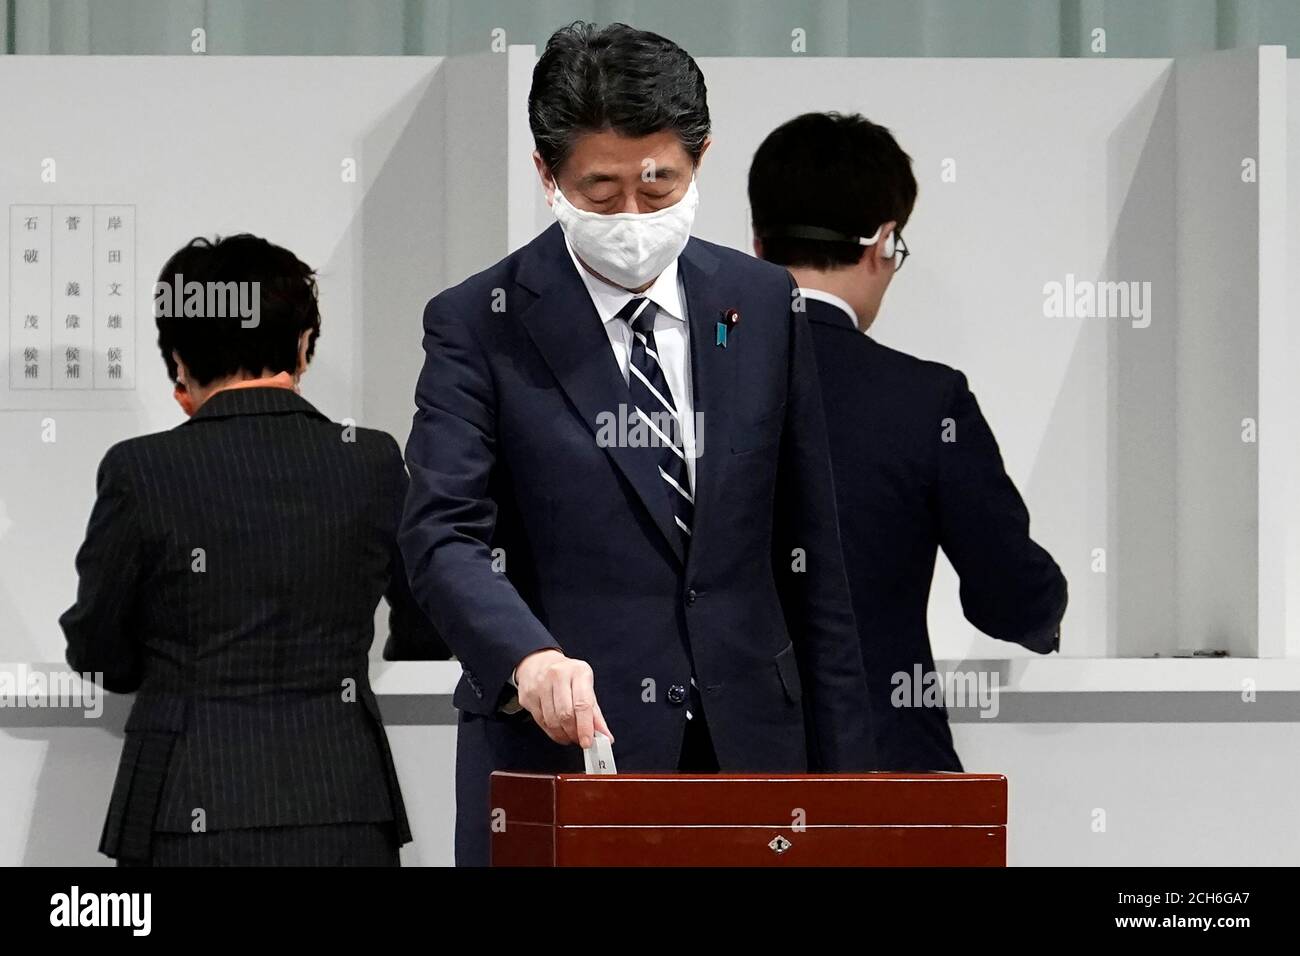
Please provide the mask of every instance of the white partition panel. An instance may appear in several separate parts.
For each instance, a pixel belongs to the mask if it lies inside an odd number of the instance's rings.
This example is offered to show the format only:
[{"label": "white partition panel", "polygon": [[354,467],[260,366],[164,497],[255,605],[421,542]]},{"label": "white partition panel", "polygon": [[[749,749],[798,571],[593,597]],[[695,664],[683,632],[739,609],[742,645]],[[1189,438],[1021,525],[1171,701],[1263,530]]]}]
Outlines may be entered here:
[{"label": "white partition panel", "polygon": [[[708,83],[715,140],[703,163],[696,235],[748,251],[752,243],[745,187],[750,158],[766,133],[805,111],[859,112],[889,127],[912,157],[921,195],[905,234],[915,255],[891,289],[872,334],[886,344],[963,369],[999,440],[1007,467],[1029,504],[1034,536],[1053,553],[1071,582],[1062,648],[1067,656],[1132,657],[1211,647],[1254,656],[1260,612],[1277,632],[1283,548],[1258,530],[1265,503],[1257,494],[1257,444],[1242,440],[1242,419],[1259,420],[1263,399],[1280,408],[1277,373],[1261,379],[1262,323],[1279,335],[1281,310],[1275,238],[1266,238],[1258,204],[1285,191],[1277,139],[1261,133],[1261,110],[1272,109],[1260,92],[1282,52],[1265,48],[1180,60],[706,58],[699,61]],[[1024,651],[980,636],[962,617],[954,572],[941,557],[929,612],[936,655],[948,658],[1018,656]],[[535,209],[535,233],[551,220],[517,154],[511,157],[529,194],[512,199],[512,207]],[[1274,169],[1261,190],[1240,178],[1245,156]],[[511,82],[512,117],[525,109],[527,84]],[[1265,508],[1272,523],[1282,507],[1279,485]]]},{"label": "white partition panel", "polygon": [[1178,517],[1176,540],[1178,625],[1183,644],[1227,648],[1235,655],[1254,654],[1257,612],[1258,444],[1251,438],[1252,423],[1259,421],[1258,186],[1243,170],[1243,164],[1258,156],[1259,137],[1257,53],[1251,49],[1184,59],[1176,67],[1178,118],[1174,169],[1177,189],[1178,271],[1175,414],[1178,456],[1176,494]]},{"label": "white partition panel", "polygon": [[[1147,526],[1128,535],[1116,518],[1115,489],[1122,471],[1112,392],[1122,391],[1124,369],[1114,369],[1115,340],[1129,319],[1046,315],[1045,287],[1056,282],[1069,295],[1077,284],[1106,278],[1150,280],[1157,306],[1172,295],[1172,230],[1168,170],[1154,171],[1151,153],[1168,154],[1172,132],[1170,107],[1163,95],[1169,61],[774,59],[702,59],[708,85],[715,138],[702,168],[697,235],[746,250],[751,244],[745,182],[751,155],[768,131],[801,112],[819,110],[857,111],[889,127],[912,157],[921,194],[905,234],[915,255],[891,289],[873,334],[886,344],[963,369],[1000,441],[1006,465],[1030,504],[1034,534],[1058,559],[1071,583],[1071,600],[1062,647],[1072,655],[1105,656],[1117,653],[1117,592],[1123,589],[1117,565],[1141,560],[1147,598],[1172,593],[1173,573],[1166,546],[1143,548],[1140,542],[1171,537],[1173,514],[1169,507],[1144,509]],[[1013,655],[1018,649],[979,636],[961,615],[954,572],[941,560],[930,615],[936,654],[953,658]],[[1143,272],[1110,276],[1112,242],[1122,242],[1121,222],[1146,235]],[[1130,197],[1134,180],[1154,184],[1156,196]],[[1157,448],[1160,472],[1172,469],[1172,445]],[[1136,617],[1146,605],[1135,599],[1127,613]],[[1102,559],[1107,571],[1091,570]]]},{"label": "white partition panel", "polygon": [[[155,345],[151,291],[165,257],[193,236],[251,231],[289,248],[318,270],[323,332],[302,393],[330,417],[385,428],[404,441],[411,419],[414,382],[420,366],[420,314],[426,298],[498,257],[505,244],[504,133],[505,56],[456,58],[0,57],[0,121],[0,209],[9,264],[0,270],[0,298],[8,317],[6,360],[0,367],[0,619],[0,661],[57,661],[64,655],[57,617],[75,597],[74,559],[93,499],[96,464],[113,442],[182,422]],[[25,377],[27,340],[61,350],[58,382]],[[109,347],[125,348],[128,377],[95,379],[88,355],[101,365]],[[80,269],[90,327],[65,328],[66,316],[79,308],[65,286]],[[79,348],[87,375],[66,381],[68,343]],[[107,228],[110,215],[135,234],[129,243]],[[56,255],[53,269],[37,275],[20,267],[46,261]],[[111,278],[128,299],[99,294]],[[119,328],[107,324],[109,307],[125,317]],[[79,263],[86,255],[96,257],[94,276]],[[23,329],[29,313],[42,316],[35,329]],[[95,231],[69,230],[69,217]]]},{"label": "white partition panel", "polygon": [[[1265,169],[1261,183],[1261,233],[1274,236],[1280,216],[1284,239],[1279,250],[1276,242],[1261,257],[1262,310],[1268,321],[1262,327],[1261,406],[1276,409],[1285,428],[1275,441],[1271,428],[1261,449],[1261,506],[1269,507],[1261,533],[1261,580],[1281,593],[1281,608],[1261,609],[1261,655],[1300,658],[1300,493],[1300,373],[1300,324],[1295,320],[1300,303],[1300,207],[1296,206],[1300,196],[1300,62],[1287,60],[1280,65],[1284,75],[1282,144],[1286,157],[1283,173],[1296,173],[1280,182]],[[1269,143],[1279,128],[1276,99],[1261,101],[1261,114],[1268,119],[1263,136]],[[1271,624],[1280,609],[1283,624],[1280,638]],[[1265,63],[1261,68],[1262,83],[1278,65]],[[1275,84],[1267,86],[1276,98]]]}]

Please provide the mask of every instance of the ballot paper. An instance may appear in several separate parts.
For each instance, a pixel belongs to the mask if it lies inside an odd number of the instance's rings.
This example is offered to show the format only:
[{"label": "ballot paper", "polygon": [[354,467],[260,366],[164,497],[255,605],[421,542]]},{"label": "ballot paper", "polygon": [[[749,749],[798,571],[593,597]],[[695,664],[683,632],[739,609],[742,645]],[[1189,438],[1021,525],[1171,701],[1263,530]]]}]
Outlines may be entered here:
[{"label": "ballot paper", "polygon": [[593,741],[592,746],[583,750],[586,772],[590,774],[616,774],[616,767],[612,751],[612,744],[606,735],[598,731],[593,733]]}]

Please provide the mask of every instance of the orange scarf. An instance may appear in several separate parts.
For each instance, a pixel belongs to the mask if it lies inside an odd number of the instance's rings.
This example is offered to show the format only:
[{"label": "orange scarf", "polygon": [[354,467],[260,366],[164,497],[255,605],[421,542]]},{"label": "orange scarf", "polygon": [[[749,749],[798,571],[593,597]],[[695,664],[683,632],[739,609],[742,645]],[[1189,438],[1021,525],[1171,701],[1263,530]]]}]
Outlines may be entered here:
[{"label": "orange scarf", "polygon": [[[297,386],[289,372],[281,372],[272,376],[236,381],[214,390],[212,394],[229,389],[260,387],[288,388],[297,392]],[[174,391],[174,398],[187,415],[192,417],[197,409],[191,396],[178,383]]]}]

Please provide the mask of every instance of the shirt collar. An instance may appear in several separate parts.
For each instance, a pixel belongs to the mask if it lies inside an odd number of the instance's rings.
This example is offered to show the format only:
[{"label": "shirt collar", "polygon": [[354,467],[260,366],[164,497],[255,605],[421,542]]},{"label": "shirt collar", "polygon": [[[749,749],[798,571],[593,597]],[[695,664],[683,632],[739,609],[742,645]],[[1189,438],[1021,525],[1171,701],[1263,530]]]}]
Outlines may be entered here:
[{"label": "shirt collar", "polygon": [[857,314],[851,305],[845,300],[829,292],[813,288],[800,287],[799,292],[803,298],[817,300],[834,306],[845,312],[851,320],[855,328],[859,328]]},{"label": "shirt collar", "polygon": [[324,415],[291,388],[258,386],[237,388],[226,388],[212,394],[194,413],[185,424],[209,419],[251,414],[280,414],[300,412],[324,419]]},{"label": "shirt collar", "polygon": [[640,293],[634,293],[595,277],[582,264],[565,236],[565,245],[603,323],[607,323],[616,318],[621,308],[634,297],[643,296],[655,303],[659,314],[684,322],[684,312],[677,276],[678,268],[676,259],[669,263],[648,289]]},{"label": "shirt collar", "polygon": [[297,386],[289,372],[285,371],[269,376],[254,378],[232,382],[216,390],[265,387],[275,387],[291,389],[297,391]]}]

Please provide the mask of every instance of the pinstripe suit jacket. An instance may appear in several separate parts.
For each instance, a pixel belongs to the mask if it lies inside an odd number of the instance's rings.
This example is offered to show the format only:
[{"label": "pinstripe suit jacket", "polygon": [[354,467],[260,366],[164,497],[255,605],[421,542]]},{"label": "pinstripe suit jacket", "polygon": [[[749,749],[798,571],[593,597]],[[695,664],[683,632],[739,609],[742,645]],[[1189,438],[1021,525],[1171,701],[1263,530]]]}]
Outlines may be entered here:
[{"label": "pinstripe suit jacket", "polygon": [[101,852],[124,859],[147,859],[152,832],[210,830],[393,820],[402,843],[411,840],[403,802],[367,668],[375,607],[386,590],[393,608],[390,625],[412,646],[441,645],[411,599],[394,541],[407,481],[399,448],[386,433],[334,424],[289,389],[249,388],[216,393],[183,426],[123,442],[109,449],[99,469],[97,498],[78,559],[78,601],[59,619],[67,639],[67,661],[76,671],[102,672],[102,686],[117,692],[137,691],[100,847]]}]

